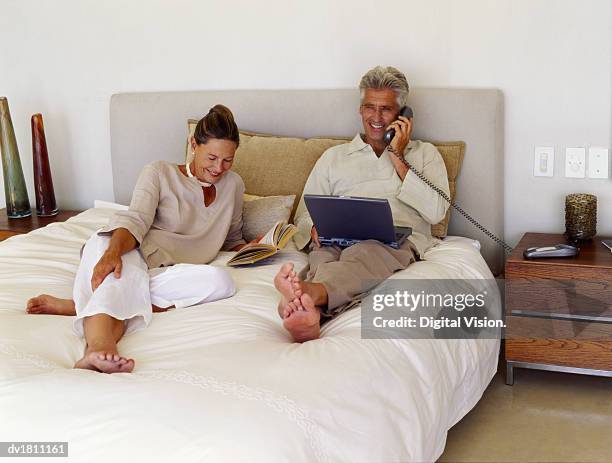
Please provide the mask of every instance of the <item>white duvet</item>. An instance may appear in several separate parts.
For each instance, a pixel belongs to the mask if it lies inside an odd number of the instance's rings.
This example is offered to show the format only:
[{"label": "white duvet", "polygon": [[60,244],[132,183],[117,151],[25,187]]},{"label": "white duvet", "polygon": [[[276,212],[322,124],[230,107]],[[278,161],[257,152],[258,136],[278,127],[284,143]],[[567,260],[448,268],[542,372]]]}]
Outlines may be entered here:
[{"label": "white duvet", "polygon": [[[237,295],[227,300],[154,315],[150,327],[120,340],[120,352],[137,360],[133,374],[103,374],[71,368],[84,351],[84,342],[72,333],[72,317],[29,315],[23,310],[27,299],[42,292],[69,298],[82,244],[114,212],[108,209],[90,209],[73,219],[0,243],[0,441],[69,441],[69,461],[117,462],[121,461],[230,462],[240,461],[351,462],[435,461],[444,449],[447,431],[476,404],[496,370],[499,344],[498,340],[361,340],[359,309],[351,310],[324,326],[321,339],[303,344],[291,343],[276,312],[278,297],[271,280],[283,261],[293,260],[298,267],[305,264],[306,256],[296,251],[283,251],[265,265],[243,269],[229,269],[237,285]],[[401,278],[489,278],[493,277],[471,239],[448,239],[425,255],[426,259],[401,272]],[[223,265],[231,254],[222,252],[213,264]]]}]

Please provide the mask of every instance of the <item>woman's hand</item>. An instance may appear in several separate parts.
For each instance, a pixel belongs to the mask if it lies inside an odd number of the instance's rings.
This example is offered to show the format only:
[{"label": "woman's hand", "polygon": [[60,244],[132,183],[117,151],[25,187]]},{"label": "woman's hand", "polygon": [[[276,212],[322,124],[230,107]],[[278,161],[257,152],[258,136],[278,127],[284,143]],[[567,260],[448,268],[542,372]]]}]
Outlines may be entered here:
[{"label": "woman's hand", "polygon": [[137,244],[136,238],[132,235],[130,231],[124,228],[119,228],[113,231],[108,248],[96,265],[93,270],[91,281],[92,289],[94,292],[109,274],[114,272],[115,278],[120,278],[122,269],[122,261],[121,256],[126,253],[136,248]]},{"label": "woman's hand", "polygon": [[122,260],[120,255],[116,253],[107,251],[103,255],[94,268],[91,280],[92,290],[95,291],[109,274],[114,273],[115,278],[120,278],[122,269]]},{"label": "woman's hand", "polygon": [[257,238],[249,242],[248,244],[258,244],[260,242],[264,235],[258,235]]},{"label": "woman's hand", "polygon": [[255,244],[258,244],[263,237],[263,235],[259,235],[257,238],[249,242],[250,243],[242,244],[238,245],[231,249],[232,251],[236,251],[236,252],[242,249],[247,246]]}]

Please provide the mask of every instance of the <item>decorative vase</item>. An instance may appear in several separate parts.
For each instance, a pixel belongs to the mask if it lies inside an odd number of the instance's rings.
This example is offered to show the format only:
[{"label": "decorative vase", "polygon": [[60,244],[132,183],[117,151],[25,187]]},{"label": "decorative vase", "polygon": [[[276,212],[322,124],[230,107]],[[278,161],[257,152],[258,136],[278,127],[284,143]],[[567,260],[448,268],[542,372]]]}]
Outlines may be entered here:
[{"label": "decorative vase", "polygon": [[592,239],[596,234],[597,208],[597,196],[589,194],[571,194],[566,196],[565,214],[566,224],[566,234],[571,241],[588,240]]},{"label": "decorative vase", "polygon": [[34,114],[31,118],[32,143],[34,179],[36,202],[36,212],[38,216],[53,216],[58,214],[58,210],[55,197],[50,167],[45,135],[42,114]]},{"label": "decorative vase", "polygon": [[31,215],[30,205],[16,141],[8,104],[7,97],[0,97],[0,148],[2,159],[7,215],[10,218],[18,218],[27,217]]}]

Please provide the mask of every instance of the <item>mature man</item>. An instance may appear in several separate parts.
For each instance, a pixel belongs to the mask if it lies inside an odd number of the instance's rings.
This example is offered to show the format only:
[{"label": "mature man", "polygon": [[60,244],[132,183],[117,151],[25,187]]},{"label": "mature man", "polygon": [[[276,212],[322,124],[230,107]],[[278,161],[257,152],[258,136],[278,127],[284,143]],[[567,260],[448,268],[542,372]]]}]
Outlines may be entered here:
[{"label": "mature man", "polygon": [[[410,139],[413,120],[398,115],[401,107],[407,104],[409,88],[405,75],[395,68],[377,66],[366,73],[360,81],[361,101],[359,111],[362,118],[364,133],[356,135],[351,142],[330,148],[318,160],[305,185],[304,194],[361,196],[387,199],[390,203],[395,225],[412,227],[413,233],[400,249],[395,249],[374,240],[369,240],[344,248],[320,245],[317,232],[304,204],[303,196],[296,212],[296,221],[299,231],[295,236],[295,242],[301,250],[310,243],[309,265],[297,276],[292,264],[284,264],[275,278],[275,286],[282,296],[278,309],[285,326],[297,343],[319,338],[321,317],[331,318],[354,306],[363,294],[398,270],[404,269],[437,243],[431,235],[431,226],[443,219],[449,204],[413,173],[402,161],[402,157],[448,195],[449,191],[446,168],[441,155],[432,144]],[[388,147],[384,141],[384,132],[389,128],[394,128],[396,134]]]}]

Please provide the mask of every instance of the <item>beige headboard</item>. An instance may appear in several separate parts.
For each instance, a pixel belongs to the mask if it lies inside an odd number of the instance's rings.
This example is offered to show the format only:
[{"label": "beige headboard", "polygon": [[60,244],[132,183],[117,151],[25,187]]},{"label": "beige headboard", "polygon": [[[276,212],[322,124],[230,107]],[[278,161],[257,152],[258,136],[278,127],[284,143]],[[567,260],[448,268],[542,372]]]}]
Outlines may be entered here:
[{"label": "beige headboard", "polygon": [[[129,203],[133,187],[140,171],[146,163],[160,159],[183,162],[188,119],[202,117],[215,103],[223,103],[232,110],[240,129],[270,134],[303,137],[331,136],[336,137],[352,137],[360,130],[361,124],[358,112],[359,93],[352,89],[331,90],[256,90],[131,93],[112,95],[110,108],[111,150],[115,201],[122,203]],[[497,89],[413,88],[410,93],[410,103],[415,113],[413,138],[435,141],[461,140],[466,143],[466,153],[457,184],[457,203],[498,236],[503,236],[503,164],[503,96]],[[470,237],[481,241],[483,255],[495,275],[503,269],[503,250],[453,210],[448,234]]]}]

